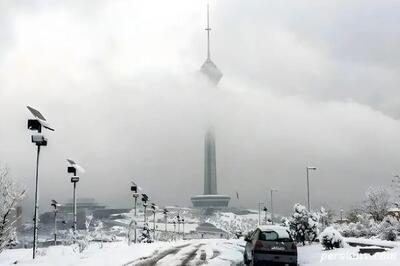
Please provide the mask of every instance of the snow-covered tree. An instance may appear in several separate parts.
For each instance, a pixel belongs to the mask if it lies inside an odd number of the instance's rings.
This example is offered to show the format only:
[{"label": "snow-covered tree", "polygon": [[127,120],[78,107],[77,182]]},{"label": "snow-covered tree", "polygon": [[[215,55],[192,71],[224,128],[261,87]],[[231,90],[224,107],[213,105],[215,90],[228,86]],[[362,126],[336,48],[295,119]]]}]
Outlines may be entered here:
[{"label": "snow-covered tree", "polygon": [[345,215],[348,221],[352,223],[357,223],[359,220],[359,216],[362,212],[362,210],[358,207],[352,207]]},{"label": "snow-covered tree", "polygon": [[282,217],[281,220],[281,226],[289,228],[290,226],[290,220],[286,217]]},{"label": "snow-covered tree", "polygon": [[379,222],[383,220],[387,213],[388,209],[390,205],[390,195],[387,189],[380,187],[371,187],[367,190],[366,194],[366,198],[364,202],[364,210],[371,215],[374,220]]},{"label": "snow-covered tree", "polygon": [[153,241],[151,235],[150,230],[147,223],[145,223],[142,230],[141,235],[139,237],[139,242],[142,243],[152,243]]},{"label": "snow-covered tree", "polygon": [[318,214],[314,213],[310,213],[306,208],[306,207],[298,203],[294,205],[294,212],[289,222],[289,227],[292,233],[294,238],[297,242],[305,244],[306,241],[312,242],[316,239],[318,232],[318,222],[319,218]]},{"label": "snow-covered tree", "polygon": [[394,206],[399,207],[400,207],[400,176],[398,175],[397,175],[393,178],[391,186],[391,201]]},{"label": "snow-covered tree", "polygon": [[400,222],[395,218],[387,215],[379,225],[378,227],[379,233],[379,238],[384,239],[382,240],[396,241],[397,237],[397,234],[400,230]]},{"label": "snow-covered tree", "polygon": [[12,217],[12,212],[14,211],[17,204],[22,198],[25,192],[18,190],[15,184],[9,176],[9,172],[8,168],[0,165],[0,253],[9,246],[13,245],[16,240],[16,231],[15,222],[21,217]]},{"label": "snow-covered tree", "polygon": [[332,224],[335,213],[332,209],[328,208],[324,208],[322,205],[318,213],[320,220],[319,219],[321,231]]},{"label": "snow-covered tree", "polygon": [[322,246],[327,250],[329,250],[335,248],[341,248],[344,246],[344,242],[343,238],[339,232],[331,226],[330,226],[326,228],[325,228],[323,232],[320,234],[319,239]]}]

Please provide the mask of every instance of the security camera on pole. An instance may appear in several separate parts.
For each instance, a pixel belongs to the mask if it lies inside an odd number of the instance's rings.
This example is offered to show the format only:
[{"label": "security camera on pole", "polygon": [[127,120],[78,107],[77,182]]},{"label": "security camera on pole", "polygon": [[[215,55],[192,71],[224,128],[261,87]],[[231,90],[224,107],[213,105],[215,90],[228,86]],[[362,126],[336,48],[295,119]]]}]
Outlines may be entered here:
[{"label": "security camera on pole", "polygon": [[51,205],[54,209],[54,244],[56,247],[57,243],[57,216],[56,218],[58,210],[57,207],[61,206],[60,205],[56,200],[51,200]]},{"label": "security camera on pole", "polygon": [[73,174],[73,177],[71,177],[71,183],[73,183],[73,229],[74,233],[76,233],[77,227],[77,217],[76,198],[76,185],[79,181],[79,177],[77,175],[77,171],[83,173],[86,171],[74,161],[71,159],[67,159],[67,163],[68,162],[70,166],[67,167],[67,172]]},{"label": "security camera on pole", "polygon": [[31,140],[37,147],[36,167],[35,188],[34,216],[33,221],[34,221],[33,236],[33,259],[35,259],[36,255],[37,242],[38,226],[38,214],[39,210],[38,196],[39,198],[38,191],[39,169],[39,160],[40,150],[41,146],[47,146],[47,140],[44,136],[40,134],[42,130],[42,126],[43,127],[49,130],[54,131],[54,129],[50,127],[43,115],[37,110],[29,106],[27,106],[28,109],[35,118],[36,119],[28,119],[27,128],[32,131],[37,131],[39,134],[31,136]]}]

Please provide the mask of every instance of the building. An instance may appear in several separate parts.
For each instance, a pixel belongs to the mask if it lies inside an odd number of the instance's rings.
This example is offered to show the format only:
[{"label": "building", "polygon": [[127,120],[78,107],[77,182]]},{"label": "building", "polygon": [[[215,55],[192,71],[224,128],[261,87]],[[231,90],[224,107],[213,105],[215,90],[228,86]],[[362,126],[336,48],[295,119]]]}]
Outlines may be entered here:
[{"label": "building", "polygon": [[[210,129],[205,133],[204,158],[204,191],[203,195],[192,196],[191,200],[194,207],[207,208],[223,208],[228,206],[230,199],[229,195],[220,195],[217,191],[217,183],[216,150],[214,130]],[[209,11],[207,8],[207,57],[200,70],[203,75],[208,79],[213,86],[217,86],[223,75],[222,73],[211,59],[210,50],[210,31],[211,29],[209,25]]]}]

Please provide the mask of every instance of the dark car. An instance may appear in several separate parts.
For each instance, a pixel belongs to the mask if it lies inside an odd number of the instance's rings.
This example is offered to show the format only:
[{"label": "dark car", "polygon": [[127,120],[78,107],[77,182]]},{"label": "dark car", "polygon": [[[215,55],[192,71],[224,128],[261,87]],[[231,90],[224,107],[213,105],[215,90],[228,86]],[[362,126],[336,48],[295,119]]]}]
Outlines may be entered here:
[{"label": "dark car", "polygon": [[244,263],[247,265],[297,265],[297,247],[291,236],[289,231],[285,227],[270,225],[261,226],[245,237],[246,244],[244,254]]}]

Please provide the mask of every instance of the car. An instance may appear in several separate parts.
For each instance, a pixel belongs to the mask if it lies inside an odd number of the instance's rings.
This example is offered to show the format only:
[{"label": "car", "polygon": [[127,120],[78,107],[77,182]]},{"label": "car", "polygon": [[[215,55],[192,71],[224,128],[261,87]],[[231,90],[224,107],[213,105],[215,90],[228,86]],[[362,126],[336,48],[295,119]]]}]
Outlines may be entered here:
[{"label": "car", "polygon": [[260,226],[246,236],[245,239],[246,243],[244,253],[244,261],[245,265],[288,265],[292,266],[297,265],[297,246],[292,237],[288,229],[282,226],[274,225],[263,225],[265,226]]}]

